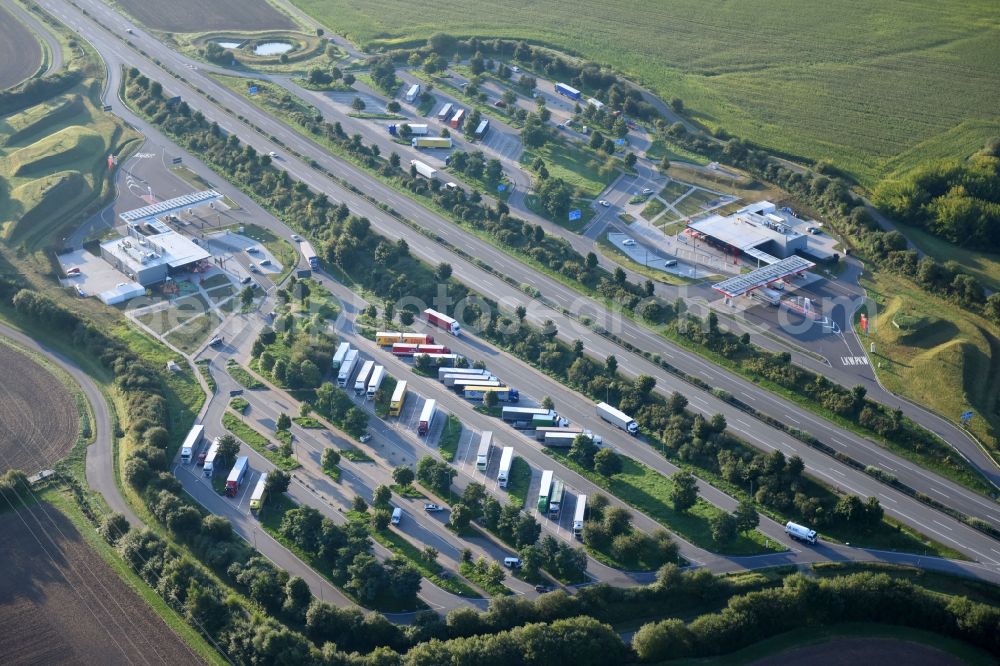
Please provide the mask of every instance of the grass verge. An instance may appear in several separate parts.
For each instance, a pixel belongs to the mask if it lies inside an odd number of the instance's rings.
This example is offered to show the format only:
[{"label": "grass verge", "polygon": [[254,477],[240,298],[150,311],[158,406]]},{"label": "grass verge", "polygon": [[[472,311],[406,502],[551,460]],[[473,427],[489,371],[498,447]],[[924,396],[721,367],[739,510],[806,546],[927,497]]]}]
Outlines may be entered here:
[{"label": "grass verge", "polygon": [[224,427],[242,441],[266,458],[280,469],[290,471],[298,468],[302,465],[292,458],[283,456],[277,451],[272,449],[272,444],[265,436],[243,422],[234,414],[226,412],[222,419]]}]

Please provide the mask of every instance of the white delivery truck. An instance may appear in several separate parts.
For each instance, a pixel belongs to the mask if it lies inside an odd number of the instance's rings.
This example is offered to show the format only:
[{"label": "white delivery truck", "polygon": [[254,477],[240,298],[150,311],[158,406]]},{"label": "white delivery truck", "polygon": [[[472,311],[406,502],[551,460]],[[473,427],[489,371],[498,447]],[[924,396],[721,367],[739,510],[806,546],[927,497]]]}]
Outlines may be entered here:
[{"label": "white delivery truck", "polygon": [[499,487],[506,488],[508,484],[511,469],[513,461],[513,457],[514,451],[513,447],[508,446],[503,448],[501,456],[500,465],[497,478]]},{"label": "white delivery truck", "polygon": [[405,101],[409,103],[413,103],[421,93],[421,86],[418,84],[413,84],[408,90],[405,96]]},{"label": "white delivery truck", "polygon": [[764,287],[762,287],[752,291],[751,296],[755,299],[769,305],[776,306],[780,305],[780,293],[776,290]]},{"label": "white delivery truck", "polygon": [[353,373],[357,360],[358,354],[358,350],[352,349],[345,355],[338,372],[337,382],[340,387],[346,388]]},{"label": "white delivery truck", "polygon": [[638,424],[629,416],[620,410],[606,403],[602,402],[596,405],[597,416],[634,436],[638,435]]},{"label": "white delivery truck", "polygon": [[785,526],[785,532],[793,539],[803,541],[812,545],[816,544],[818,537],[817,532],[806,527],[788,520]]}]

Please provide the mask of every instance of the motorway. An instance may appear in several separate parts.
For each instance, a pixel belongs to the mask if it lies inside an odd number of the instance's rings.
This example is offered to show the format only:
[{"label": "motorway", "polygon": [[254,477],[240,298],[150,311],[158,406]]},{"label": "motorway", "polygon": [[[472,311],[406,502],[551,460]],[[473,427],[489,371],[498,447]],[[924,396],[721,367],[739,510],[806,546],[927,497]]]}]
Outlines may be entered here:
[{"label": "motorway", "polygon": [[[490,265],[523,284],[541,285],[546,302],[579,315],[581,310],[598,308],[597,321],[607,314],[602,306],[510,257],[488,243],[471,236],[370,175],[326,153],[324,149],[273,118],[204,74],[203,69],[212,69],[181,56],[160,43],[137,31],[134,38],[142,41],[142,48],[204,91],[210,91],[217,100],[224,100],[230,117],[216,109],[200,109],[229,130],[240,125],[232,116],[239,114],[299,154],[312,159],[341,179],[360,186],[363,191],[390,205],[408,219],[488,261]],[[670,364],[715,387],[736,395],[757,395],[745,401],[775,419],[800,423],[799,429],[808,432],[832,448],[845,452],[863,464],[883,467],[906,484],[966,514],[998,525],[1000,515],[996,504],[949,481],[927,484],[924,473],[911,473],[912,464],[889,453],[887,458],[866,450],[876,446],[869,440],[824,420],[818,420],[800,406],[771,394],[761,394],[753,382],[739,378],[668,342],[631,321],[616,317],[613,323],[621,326],[626,340],[644,350],[672,349]],[[939,434],[1000,488],[1000,468],[960,427],[884,390],[868,372],[862,377],[872,398],[902,409],[911,419]],[[386,224],[382,211],[362,201],[357,195],[308,172],[307,165],[290,158],[281,160],[280,167],[339,201],[347,201],[355,211],[366,215],[390,237],[408,237],[411,232],[398,224]],[[129,24],[98,0],[82,0],[93,12],[98,12],[105,24],[118,32],[100,32],[102,46],[128,52],[119,38]],[[354,129],[387,150],[407,149],[392,143],[379,125],[364,123],[341,114],[336,117],[350,131]],[[592,248],[588,239],[572,234],[524,209],[518,212],[570,242],[576,250],[585,253]],[[614,197],[630,196],[629,188],[654,183],[659,177],[654,168],[640,163],[639,180],[618,179]],[[796,361],[826,376],[834,369],[806,355],[796,355]],[[244,131],[241,138],[264,152],[280,147]],[[553,110],[568,106],[567,102],[544,88],[540,90]],[[774,350],[775,342],[754,329],[748,329],[756,343]],[[680,293],[675,287],[659,284],[656,293],[670,301]],[[603,355],[624,351],[612,344],[590,346]],[[191,102],[196,93],[186,85],[176,92]],[[616,267],[609,259],[600,255],[599,260],[607,269]],[[168,91],[181,82],[161,80]],[[291,92],[308,93],[285,81]],[[625,271],[631,279],[642,280],[641,276]],[[440,258],[440,251],[429,256],[432,262]],[[586,341],[593,333],[578,336]],[[507,165],[516,173],[517,163]],[[132,62],[123,54],[120,62]],[[849,354],[852,359],[863,355]]]},{"label": "motorway", "polygon": [[[706,413],[722,412],[736,431],[766,447],[778,446],[789,453],[799,451],[811,473],[826,477],[831,483],[863,495],[878,495],[888,513],[985,562],[1000,564],[1000,551],[995,551],[996,542],[978,532],[816,452],[802,448],[798,442],[739,413],[707,393],[696,392],[638,356],[626,355],[623,364],[632,372],[656,375],[659,388],[682,390],[690,395],[693,408]],[[233,112],[243,114],[302,154],[313,155],[323,166],[337,172],[441,236],[455,239],[474,254],[490,259],[491,265],[523,282],[539,285],[548,298],[558,298],[572,310],[573,301],[589,307],[594,305],[563,286],[535,273],[412,202],[349,166],[324,154],[320,149],[193,70],[183,74],[189,78],[198,77],[197,85],[214,92]],[[805,414],[796,406],[759,392],[756,388],[686,354],[675,360],[671,351],[663,351],[672,364],[684,362],[721,389],[736,384],[731,392],[768,404],[763,410],[776,411],[780,419],[784,409],[814,424],[809,428],[822,440],[834,444],[842,443],[852,456],[868,458],[875,465],[886,453],[866,441]],[[442,248],[389,217],[374,206],[323,177],[298,160],[289,157],[282,165],[294,176],[342,201],[348,201],[355,213],[368,216],[376,228],[390,237],[406,237],[414,253],[435,263],[442,258]],[[995,505],[948,482],[922,473],[907,462],[888,460],[900,469],[896,476],[905,481],[904,473],[913,477],[912,484],[973,515],[981,515],[994,524],[998,521]],[[113,85],[109,89],[117,89],[118,65],[140,61],[139,56],[120,41],[60,0],[48,0],[44,4],[72,21],[109,62]],[[520,293],[473,265],[457,257],[449,258],[459,279],[511,304],[521,302]],[[239,126],[233,118],[203,100],[194,90],[171,78],[150,61],[139,62],[146,73],[162,81],[166,90],[183,96],[206,115],[232,127]],[[640,348],[655,349],[665,347],[663,340],[629,322],[621,322],[621,335]],[[530,317],[535,321],[552,318],[563,333],[580,327],[560,314],[533,301]],[[623,351],[583,328],[580,336],[599,357]],[[167,63],[185,65],[171,50],[160,47],[142,35],[143,45]],[[261,151],[274,147],[264,138],[243,129],[244,138]],[[116,110],[145,132],[147,128],[116,100],[108,100]],[[92,13],[107,12],[102,18],[110,25],[125,25],[106,8],[94,2]]]}]

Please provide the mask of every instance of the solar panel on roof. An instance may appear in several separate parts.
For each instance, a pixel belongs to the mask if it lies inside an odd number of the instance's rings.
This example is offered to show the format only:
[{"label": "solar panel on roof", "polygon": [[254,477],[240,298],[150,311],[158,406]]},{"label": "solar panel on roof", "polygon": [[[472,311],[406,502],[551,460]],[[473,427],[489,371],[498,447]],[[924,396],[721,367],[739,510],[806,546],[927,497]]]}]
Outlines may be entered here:
[{"label": "solar panel on roof", "polygon": [[731,278],[713,285],[713,289],[717,290],[730,297],[741,296],[755,289],[761,288],[775,281],[809,269],[815,266],[814,263],[796,255],[793,255],[785,259],[742,275]]},{"label": "solar panel on roof", "polygon": [[118,216],[127,223],[139,222],[154,218],[179,209],[196,206],[222,198],[221,194],[214,190],[206,190],[181,196],[122,213]]}]

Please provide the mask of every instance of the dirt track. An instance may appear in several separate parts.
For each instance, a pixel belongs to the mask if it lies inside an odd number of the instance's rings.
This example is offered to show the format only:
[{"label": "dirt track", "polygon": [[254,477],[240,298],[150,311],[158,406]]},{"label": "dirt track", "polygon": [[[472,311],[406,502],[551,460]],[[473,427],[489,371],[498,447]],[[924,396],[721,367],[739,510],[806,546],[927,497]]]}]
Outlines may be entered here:
[{"label": "dirt track", "polygon": [[932,647],[908,641],[886,638],[845,638],[797,648],[754,662],[754,666],[797,666],[801,664],[812,666],[857,666],[865,664],[896,664],[908,666],[960,666],[963,662],[959,659]]},{"label": "dirt track", "polygon": [[214,0],[209,3],[199,0],[173,0],[169,2],[152,2],[148,0],[119,0],[119,4],[138,21],[149,28],[172,32],[199,32],[215,30],[248,30],[291,29],[295,27],[293,23],[263,0]]},{"label": "dirt track", "polygon": [[17,20],[4,8],[0,7],[0,90],[16,85],[33,74],[41,63],[42,53],[41,47],[35,37],[21,22]]},{"label": "dirt track", "polygon": [[50,466],[65,455],[76,441],[79,427],[79,414],[73,398],[57,378],[30,358],[9,346],[0,342],[0,408],[0,471],[20,469],[30,475]]},{"label": "dirt track", "polygon": [[203,663],[83,540],[70,522],[55,509],[43,504],[0,515],[0,562],[4,562],[4,572],[0,579],[0,654],[5,665],[40,664],[55,666],[62,664],[166,664],[173,666]]}]

